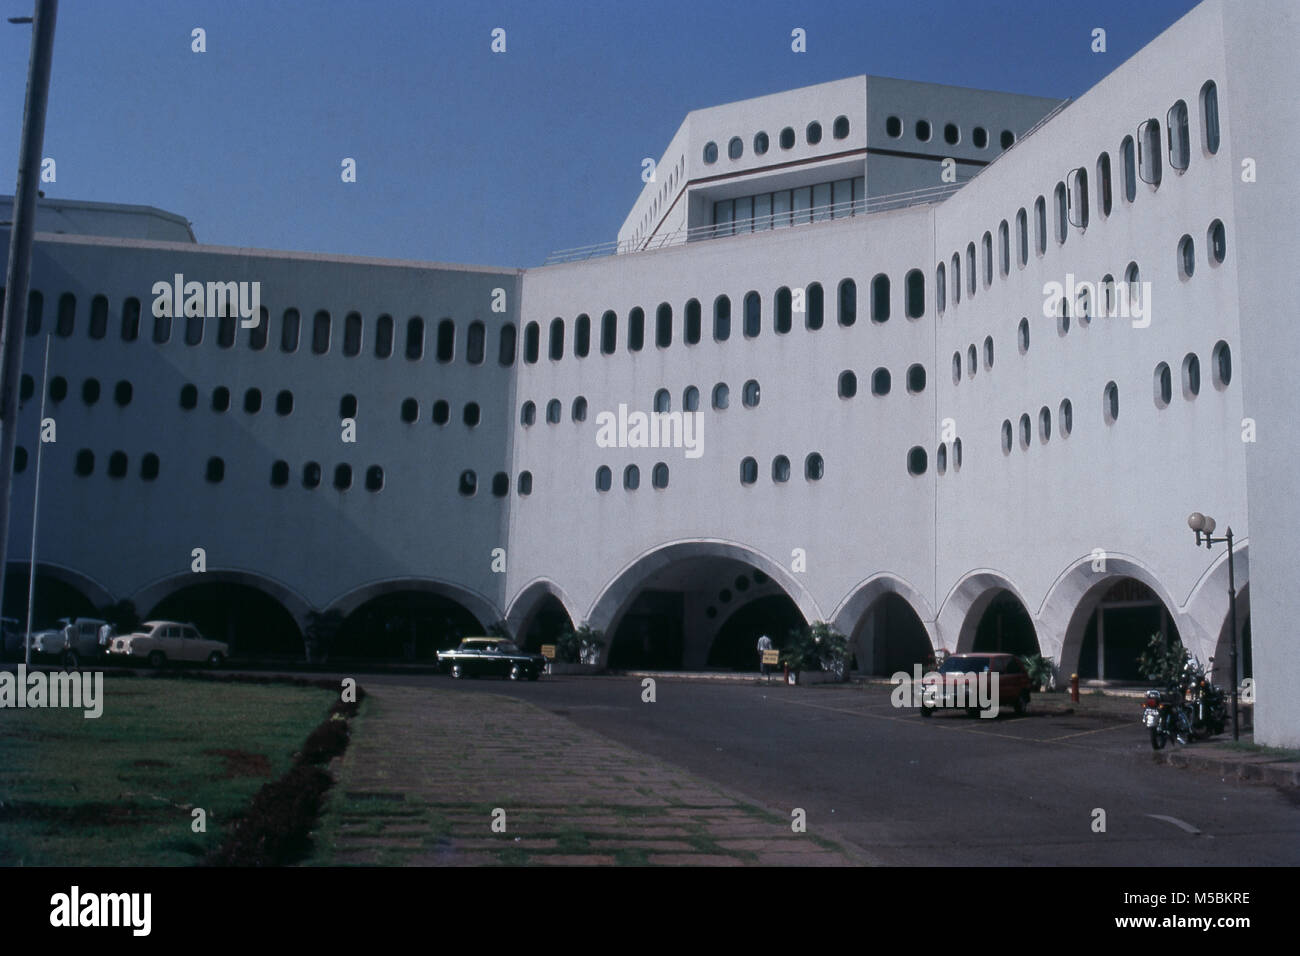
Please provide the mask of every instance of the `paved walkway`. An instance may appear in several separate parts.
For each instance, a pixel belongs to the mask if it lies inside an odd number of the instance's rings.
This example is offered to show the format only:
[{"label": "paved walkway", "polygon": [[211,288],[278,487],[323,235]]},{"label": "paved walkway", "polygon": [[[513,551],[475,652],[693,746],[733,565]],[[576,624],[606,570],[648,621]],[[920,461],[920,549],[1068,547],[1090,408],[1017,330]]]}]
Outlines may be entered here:
[{"label": "paved walkway", "polygon": [[338,864],[432,865],[856,865],[869,861],[821,836],[793,832],[789,811],[769,812],[721,792],[711,784],[599,736],[567,720],[511,697],[434,691],[387,685],[371,688],[347,752],[334,768],[337,778],[317,837],[322,861]]}]

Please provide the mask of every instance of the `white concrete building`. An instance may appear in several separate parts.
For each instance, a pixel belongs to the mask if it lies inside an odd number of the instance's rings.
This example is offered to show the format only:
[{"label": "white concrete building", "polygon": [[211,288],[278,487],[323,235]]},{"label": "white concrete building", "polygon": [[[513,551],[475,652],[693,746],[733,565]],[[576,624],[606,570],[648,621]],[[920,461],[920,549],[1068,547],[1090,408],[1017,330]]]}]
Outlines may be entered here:
[{"label": "white concrete building", "polygon": [[[889,674],[940,648],[1042,651],[1067,678],[1131,679],[1150,633],[1173,635],[1230,680],[1226,549],[1196,549],[1186,515],[1204,511],[1235,532],[1242,654],[1237,676],[1256,679],[1258,741],[1300,746],[1293,622],[1300,600],[1283,575],[1300,564],[1300,520],[1282,423],[1300,418],[1291,372],[1300,334],[1278,303],[1297,250],[1297,201],[1287,175],[1300,123],[1291,100],[1300,23],[1292,5],[1206,0],[1087,93],[1069,102],[864,76],[688,113],[613,242],[523,272],[202,246],[168,213],[47,202],[33,278],[42,314],[28,332],[53,331],[51,410],[59,440],[45,449],[40,567],[96,604],[130,598],[144,614],[202,583],[237,582],[300,621],[310,609],[360,613],[385,594],[420,591],[451,601],[485,625],[502,618],[526,641],[561,614],[607,632],[609,661],[672,666],[748,665],[755,632],[825,619],[852,637],[859,670]],[[180,273],[187,282],[261,282],[258,328],[210,316],[155,318],[153,289]],[[690,414],[692,447],[608,447],[602,424],[641,413]],[[26,560],[37,401],[27,389],[13,502],[12,568]],[[44,335],[29,335],[23,370],[38,374]],[[202,546],[205,578],[190,569]]]}]

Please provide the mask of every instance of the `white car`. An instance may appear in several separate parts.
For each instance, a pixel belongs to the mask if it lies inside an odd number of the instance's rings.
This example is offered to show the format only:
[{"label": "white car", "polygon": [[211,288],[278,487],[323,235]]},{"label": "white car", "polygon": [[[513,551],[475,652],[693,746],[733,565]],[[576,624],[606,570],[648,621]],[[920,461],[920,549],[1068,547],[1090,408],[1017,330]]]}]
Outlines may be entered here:
[{"label": "white car", "polygon": [[[66,667],[77,668],[83,661],[92,663],[108,650],[108,644],[101,635],[106,622],[99,619],[79,618],[60,618],[55,628],[33,632],[28,639],[34,659],[52,659],[60,661]],[[23,652],[20,640],[19,654],[21,658]]]},{"label": "white car", "polygon": [[170,661],[179,662],[205,663],[212,667],[220,667],[228,656],[230,647],[225,643],[203,638],[193,625],[169,621],[149,621],[144,623],[139,631],[113,639],[108,653],[116,658],[128,658],[147,661],[151,667],[160,668]]}]

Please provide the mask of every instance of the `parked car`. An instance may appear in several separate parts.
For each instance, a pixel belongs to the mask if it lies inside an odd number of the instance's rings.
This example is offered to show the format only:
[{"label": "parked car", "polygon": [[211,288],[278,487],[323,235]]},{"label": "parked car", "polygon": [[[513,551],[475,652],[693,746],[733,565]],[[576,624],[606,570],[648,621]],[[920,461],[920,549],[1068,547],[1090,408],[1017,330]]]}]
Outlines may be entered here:
[{"label": "parked car", "polygon": [[523,679],[536,680],[545,668],[547,661],[544,656],[522,652],[511,640],[487,637],[470,637],[462,639],[457,649],[438,652],[439,671],[449,672],[453,678],[490,675],[507,676],[513,680]]},{"label": "parked car", "polygon": [[[1025,714],[1030,702],[1030,679],[1024,662],[1015,655],[1007,653],[968,653],[948,655],[937,670],[923,678],[921,714],[929,718],[940,707],[965,707],[968,714],[978,715],[983,708],[979,700],[976,683],[970,682],[970,677],[991,682],[995,674],[997,681],[997,706],[999,713],[1007,702],[1012,702],[1016,713]],[[958,694],[958,685],[965,683],[962,694]],[[987,672],[990,676],[986,679],[980,676]],[[991,686],[984,692],[991,696]]]},{"label": "parked car", "polygon": [[[94,663],[101,660],[107,651],[112,635],[112,627],[100,619],[75,617],[59,619],[56,627],[33,632],[29,637],[33,660],[57,661],[70,668],[75,668],[84,663]],[[20,657],[25,656],[21,639],[18,652]]]},{"label": "parked car", "polygon": [[212,667],[220,667],[229,655],[229,644],[203,638],[193,625],[167,621],[147,621],[138,632],[114,638],[109,651],[111,656],[120,660],[147,661],[150,666],[160,668],[169,662],[204,663]]}]

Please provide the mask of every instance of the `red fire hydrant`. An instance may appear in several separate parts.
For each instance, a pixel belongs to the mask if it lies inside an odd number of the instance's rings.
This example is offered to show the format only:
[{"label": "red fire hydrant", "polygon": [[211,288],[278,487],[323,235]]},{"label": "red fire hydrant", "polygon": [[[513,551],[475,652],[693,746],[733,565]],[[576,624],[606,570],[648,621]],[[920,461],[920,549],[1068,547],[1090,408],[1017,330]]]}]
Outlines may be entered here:
[{"label": "red fire hydrant", "polygon": [[1071,701],[1075,703],[1079,702],[1079,677],[1077,673],[1072,673],[1070,679],[1070,685]]}]

